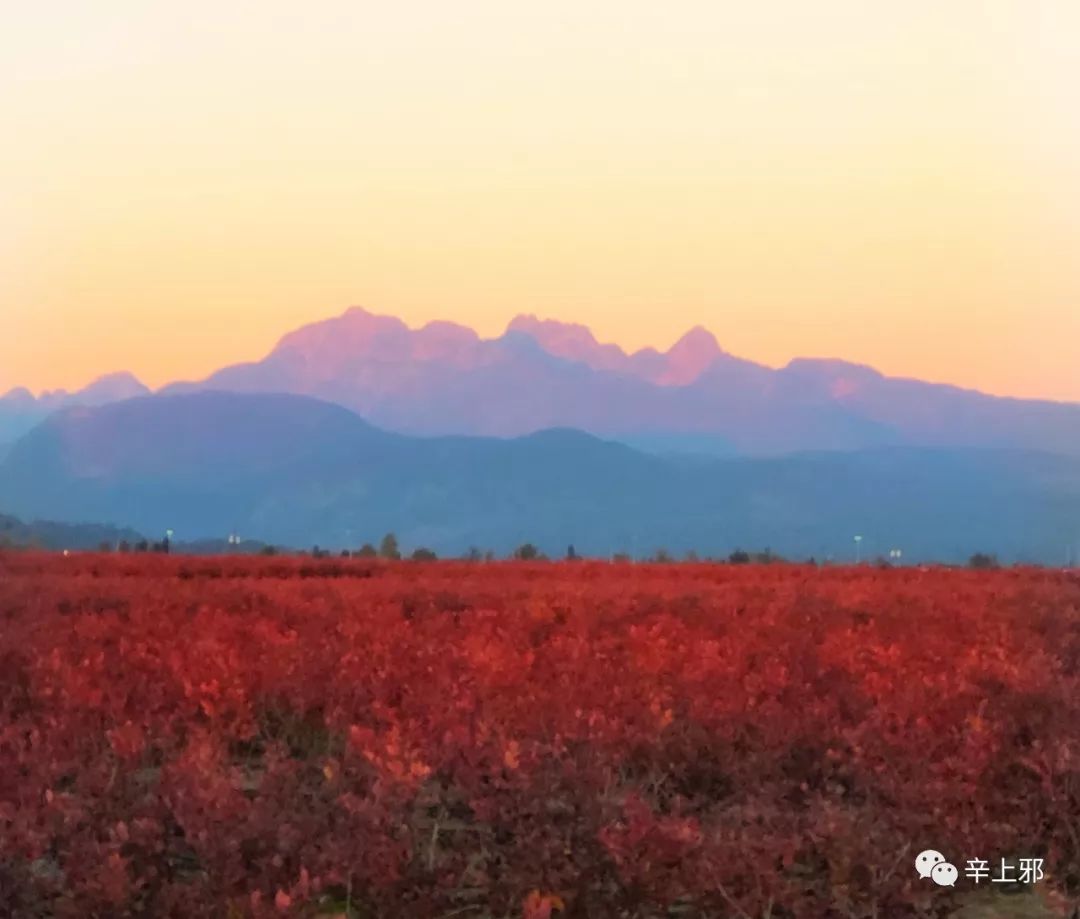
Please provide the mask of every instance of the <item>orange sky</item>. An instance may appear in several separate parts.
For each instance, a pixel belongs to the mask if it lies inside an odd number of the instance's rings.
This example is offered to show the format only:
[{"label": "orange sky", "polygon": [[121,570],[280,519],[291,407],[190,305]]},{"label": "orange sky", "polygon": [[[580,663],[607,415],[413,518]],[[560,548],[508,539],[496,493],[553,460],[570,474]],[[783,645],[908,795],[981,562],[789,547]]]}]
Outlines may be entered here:
[{"label": "orange sky", "polygon": [[361,2],[357,0],[147,3],[136,0],[40,0],[8,11],[0,43],[0,386],[77,387],[103,371],[129,368],[152,386],[264,354],[284,331],[358,303],[412,323],[447,317],[495,335],[518,312],[585,322],[605,341],[666,347],[691,325],[704,324],[734,353],[778,365],[797,355],[846,357],[894,373],[969,385],[998,393],[1080,400],[1080,118],[1080,5],[1071,0],[982,0],[687,2]]}]

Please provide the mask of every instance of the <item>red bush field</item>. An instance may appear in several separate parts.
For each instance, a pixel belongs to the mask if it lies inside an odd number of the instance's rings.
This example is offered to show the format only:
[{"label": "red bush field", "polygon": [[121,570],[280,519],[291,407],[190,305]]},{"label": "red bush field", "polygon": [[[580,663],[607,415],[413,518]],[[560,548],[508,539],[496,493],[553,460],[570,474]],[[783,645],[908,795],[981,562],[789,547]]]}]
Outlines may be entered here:
[{"label": "red bush field", "polygon": [[0,916],[546,916],[891,917],[951,915],[974,888],[963,873],[955,888],[938,887],[914,873],[915,853],[932,847],[953,859],[1044,858],[1042,889],[1066,896],[1080,884],[1080,577],[1033,568],[985,572],[679,564],[381,562],[377,561],[0,554]]}]

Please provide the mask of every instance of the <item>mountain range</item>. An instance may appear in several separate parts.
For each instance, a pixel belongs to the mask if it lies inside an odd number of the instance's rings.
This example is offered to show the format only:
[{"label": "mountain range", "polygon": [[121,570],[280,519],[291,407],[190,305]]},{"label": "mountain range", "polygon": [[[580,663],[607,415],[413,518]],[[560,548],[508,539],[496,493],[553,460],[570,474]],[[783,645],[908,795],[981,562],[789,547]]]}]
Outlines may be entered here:
[{"label": "mountain range", "polygon": [[204,392],[140,397],[102,406],[62,408],[17,441],[0,465],[0,507],[21,517],[130,526],[154,539],[170,528],[184,541],[233,533],[290,546],[356,547],[394,530],[406,548],[422,546],[457,554],[473,546],[504,553],[527,540],[560,555],[570,543],[582,554],[686,552],[726,554],[736,548],[770,548],[786,556],[851,559],[856,533],[867,556],[902,548],[907,559],[961,561],[977,550],[994,551],[1004,559],[1060,562],[1080,535],[1080,459],[1032,451],[895,447],[796,454],[771,458],[685,458],[649,454],[574,430],[553,429],[509,439],[468,436],[419,437],[381,430],[341,406],[300,395]]},{"label": "mountain range", "polygon": [[413,331],[399,320],[353,308],[341,316],[290,332],[262,361],[223,368],[203,381],[166,387],[167,393],[209,389],[243,392],[285,392],[312,396],[350,408],[375,424],[402,433],[516,436],[554,427],[569,427],[648,449],[728,455],[773,455],[806,450],[848,450],[882,446],[1023,447],[1080,456],[1080,405],[998,398],[954,387],[886,377],[870,368],[840,361],[799,359],[777,370],[724,353],[709,331],[692,329],[665,354],[648,348],[629,355],[614,345],[598,343],[586,327],[518,316],[500,338],[484,339],[466,327],[438,321]]},{"label": "mountain range", "polygon": [[1080,405],[995,397],[951,386],[887,377],[868,367],[834,360],[796,359],[778,370],[730,355],[706,329],[694,328],[665,353],[650,348],[631,353],[598,341],[586,327],[519,316],[495,339],[446,321],[411,329],[399,320],[355,308],[287,334],[263,360],[225,367],[203,380],[173,383],[154,393],[128,373],[111,374],[75,393],[15,390],[0,398],[0,511],[30,519],[130,527],[154,539],[173,528],[180,540],[220,540],[228,533],[284,545],[352,548],[394,530],[406,545],[456,554],[472,546],[504,552],[527,540],[554,554],[572,543],[582,553],[693,551],[713,554],[768,547],[788,555],[850,558],[856,533],[868,555],[902,547],[908,559],[962,560],[975,551],[996,551],[1002,558],[1060,562],[1080,541]]},{"label": "mountain range", "polygon": [[[305,395],[346,407],[386,430],[417,435],[474,435],[513,437],[551,428],[573,428],[654,452],[737,456],[773,456],[808,450],[856,450],[887,446],[1017,448],[1080,456],[1080,404],[995,397],[952,386],[888,377],[866,366],[836,360],[796,359],[778,370],[726,353],[708,331],[695,327],[665,353],[649,348],[628,354],[615,345],[599,343],[585,326],[517,316],[500,337],[484,339],[469,327],[438,321],[413,330],[400,320],[354,308],[337,317],[307,325],[288,334],[261,360],[224,367],[203,380],[170,384],[160,391],[174,394],[204,390]],[[61,406],[102,404],[147,392],[130,374],[115,374],[76,394],[51,393],[35,399],[23,389],[0,396],[0,443],[11,441]]]}]

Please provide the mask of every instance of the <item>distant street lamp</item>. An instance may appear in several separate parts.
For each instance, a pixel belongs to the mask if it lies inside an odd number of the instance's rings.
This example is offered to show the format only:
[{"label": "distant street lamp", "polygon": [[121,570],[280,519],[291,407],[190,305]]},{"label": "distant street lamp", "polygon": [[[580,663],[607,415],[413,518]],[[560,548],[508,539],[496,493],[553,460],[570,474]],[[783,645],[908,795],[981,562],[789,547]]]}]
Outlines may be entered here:
[{"label": "distant street lamp", "polygon": [[890,549],[889,558],[897,563],[901,560],[902,556],[902,550],[898,548]]},{"label": "distant street lamp", "polygon": [[861,563],[861,543],[863,539],[863,535],[854,535],[855,549],[855,561],[857,565]]},{"label": "distant street lamp", "polygon": [[164,549],[166,554],[170,552],[171,543],[174,532],[171,528],[165,530],[165,534]]}]

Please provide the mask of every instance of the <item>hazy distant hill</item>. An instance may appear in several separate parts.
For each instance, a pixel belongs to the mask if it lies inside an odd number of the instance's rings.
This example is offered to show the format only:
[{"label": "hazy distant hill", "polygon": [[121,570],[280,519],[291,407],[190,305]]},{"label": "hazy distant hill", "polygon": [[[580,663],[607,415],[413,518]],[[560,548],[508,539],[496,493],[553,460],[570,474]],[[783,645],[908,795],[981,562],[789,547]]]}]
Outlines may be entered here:
[{"label": "hazy distant hill", "polygon": [[49,391],[36,397],[24,388],[16,388],[0,396],[0,459],[4,454],[6,446],[56,410],[71,406],[96,406],[148,394],[150,390],[129,373],[121,372],[100,377],[79,391],[72,393],[62,390]]},{"label": "hazy distant hill", "polygon": [[264,360],[224,368],[201,383],[174,384],[165,391],[178,392],[205,389],[309,395],[348,407],[386,429],[417,434],[467,434],[514,436],[552,427],[569,427],[657,450],[766,455],[808,450],[848,450],[882,446],[1011,447],[1080,455],[1080,405],[993,397],[949,386],[886,377],[870,368],[842,361],[797,359],[778,371],[725,353],[706,329],[693,329],[664,354],[650,348],[628,355],[612,344],[599,344],[586,327],[518,316],[499,339],[482,339],[469,328],[441,321],[413,331],[399,320],[355,308],[336,318],[311,324],[286,335]]},{"label": "hazy distant hill", "polygon": [[299,396],[207,393],[139,398],[92,409],[64,409],[20,440],[0,466],[0,508],[20,516],[124,524],[155,538],[171,527],[178,539],[221,538],[233,530],[253,539],[296,546],[355,547],[393,529],[406,548],[424,544],[442,552],[461,552],[471,545],[505,551],[528,539],[555,554],[572,542],[581,553],[649,552],[658,547],[725,554],[735,547],[765,548],[795,555],[851,557],[853,535],[861,534],[866,555],[901,547],[907,556],[961,560],[977,549],[1061,564],[1068,545],[1080,538],[1080,461],[1045,454],[1006,450],[930,450],[903,448],[801,455],[772,459],[668,460],[571,430],[551,430],[515,439],[460,437],[417,438],[384,432],[339,406]]},{"label": "hazy distant hill", "polygon": [[37,520],[27,523],[8,515],[0,514],[0,547],[30,547],[54,550],[97,550],[103,543],[114,547],[123,540],[135,545],[142,538],[138,533],[130,529],[90,523],[65,523]]},{"label": "hazy distant hill", "polygon": [[[133,529],[93,523],[67,523],[37,520],[28,523],[10,515],[0,514],[0,548],[35,548],[49,550],[97,551],[107,546],[107,551],[114,551],[122,547],[127,551],[149,550],[156,551],[155,545]],[[171,551],[175,554],[256,554],[264,548],[265,543],[255,540],[243,540],[237,544],[231,544],[227,538],[210,538],[188,541],[172,540]]]}]

